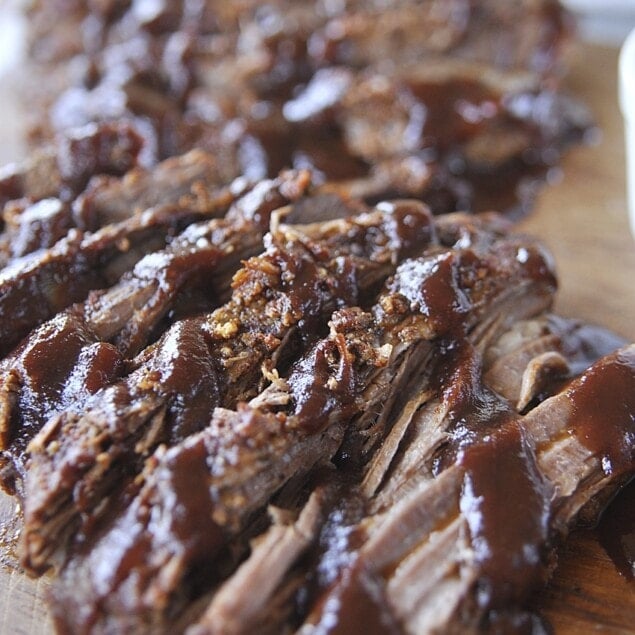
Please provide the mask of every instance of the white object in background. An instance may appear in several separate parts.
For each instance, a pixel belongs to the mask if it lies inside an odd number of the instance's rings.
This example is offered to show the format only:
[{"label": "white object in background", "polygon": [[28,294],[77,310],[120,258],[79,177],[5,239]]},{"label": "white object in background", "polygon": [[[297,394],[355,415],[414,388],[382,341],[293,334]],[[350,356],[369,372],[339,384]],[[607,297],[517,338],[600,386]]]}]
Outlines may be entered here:
[{"label": "white object in background", "polygon": [[0,77],[9,70],[18,66],[25,53],[26,29],[26,24],[25,19],[17,3],[10,0],[4,2],[0,0],[0,33],[2,33],[2,38],[0,38]]},{"label": "white object in background", "polygon": [[635,0],[562,0],[562,3],[576,15],[578,22],[578,28],[581,35],[587,41],[617,46],[621,44],[624,39],[635,26]]},{"label": "white object in background", "polygon": [[19,0],[0,0],[0,166],[8,162],[20,159],[25,153],[25,141],[24,118],[18,92],[20,78],[19,69],[25,53],[26,39],[26,24],[24,16],[21,10]]},{"label": "white object in background", "polygon": [[635,30],[633,30],[625,41],[620,54],[619,67],[619,96],[621,109],[624,117],[626,144],[626,164],[628,204],[632,234],[635,238]]}]

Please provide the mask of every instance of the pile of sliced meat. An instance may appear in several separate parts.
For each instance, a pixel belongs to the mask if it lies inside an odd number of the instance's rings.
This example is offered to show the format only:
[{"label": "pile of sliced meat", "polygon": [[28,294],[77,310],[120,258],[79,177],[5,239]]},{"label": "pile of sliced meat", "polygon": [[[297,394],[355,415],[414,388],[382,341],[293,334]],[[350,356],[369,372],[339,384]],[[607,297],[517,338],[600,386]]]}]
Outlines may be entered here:
[{"label": "pile of sliced meat", "polygon": [[609,332],[550,313],[557,284],[551,257],[538,240],[514,233],[508,220],[486,209],[515,209],[563,148],[589,125],[583,113],[557,90],[568,19],[552,0],[251,2],[111,0],[33,2],[31,55],[38,144],[28,159],[0,173],[0,485],[20,500],[24,521],[17,552],[29,574],[52,573],[50,606],[58,632],[172,634],[543,633],[546,625],[528,607],[555,567],[555,548],[578,522],[595,520],[608,500],[635,474],[635,348]]},{"label": "pile of sliced meat", "polygon": [[[205,176],[186,187],[174,178],[179,200],[159,204],[91,232],[76,228],[52,247],[12,259],[2,272],[5,343],[22,315],[26,338],[6,347],[0,375],[0,421],[3,487],[19,494],[25,515],[19,550],[24,567],[37,574],[54,569],[51,606],[59,632],[250,633],[440,632],[476,630],[540,632],[540,620],[525,610],[533,594],[549,577],[554,547],[581,516],[590,517],[635,471],[635,351],[607,332],[549,314],[556,285],[550,257],[536,240],[510,233],[508,224],[496,215],[449,214],[435,218],[420,201],[397,200],[370,206],[315,189],[309,173],[288,171],[276,178],[209,192]],[[140,200],[157,195],[157,174],[183,171],[192,157],[167,162],[134,180]],[[108,180],[108,206],[112,211],[129,200],[130,175]],[[21,310],[26,293],[45,296]],[[107,276],[126,270],[114,283]]]},{"label": "pile of sliced meat", "polygon": [[459,210],[521,211],[528,206],[535,188],[569,142],[578,138],[590,123],[585,111],[558,90],[571,24],[556,0],[318,0],[165,1],[131,0],[45,0],[34,2],[30,12],[32,69],[28,102],[35,119],[32,133],[35,140],[52,140],[56,134],[97,122],[126,120],[146,141],[141,159],[147,164],[200,147],[217,157],[219,173],[225,182],[242,175],[255,179],[276,176],[281,168],[312,169],[320,181],[373,202],[390,197],[418,197],[430,205],[434,213]]}]

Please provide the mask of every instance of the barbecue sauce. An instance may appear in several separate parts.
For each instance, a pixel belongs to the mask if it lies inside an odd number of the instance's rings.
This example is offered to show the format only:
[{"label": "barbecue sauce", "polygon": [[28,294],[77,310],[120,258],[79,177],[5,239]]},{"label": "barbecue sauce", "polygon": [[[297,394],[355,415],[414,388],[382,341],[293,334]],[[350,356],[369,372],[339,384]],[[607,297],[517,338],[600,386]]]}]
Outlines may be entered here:
[{"label": "barbecue sauce", "polygon": [[389,611],[383,588],[383,583],[371,576],[363,567],[358,560],[354,565],[345,570],[333,593],[327,595],[320,609],[320,617],[315,626],[316,632],[325,635],[349,635],[353,633],[363,633],[367,635],[400,635],[403,631],[396,620]]},{"label": "barbecue sauce", "polygon": [[23,462],[22,454],[33,435],[48,418],[73,403],[82,401],[118,376],[123,370],[122,355],[109,343],[97,342],[93,333],[85,327],[82,316],[70,311],[58,315],[34,333],[13,362],[13,370],[20,379],[20,389],[18,393],[19,406],[12,418],[10,434],[2,440],[2,450],[10,450],[12,457],[20,466]]},{"label": "barbecue sauce", "polygon": [[[321,532],[318,546],[313,555],[315,572],[307,581],[306,593],[309,603],[313,603],[306,621],[313,630],[308,631],[332,635],[345,635],[362,632],[372,635],[399,635],[402,631],[397,621],[390,612],[381,578],[367,570],[359,559],[357,551],[368,538],[359,524],[367,513],[364,500],[355,486],[355,477],[353,472],[338,473],[337,503],[330,513]],[[308,607],[302,607],[305,613]]]},{"label": "barbecue sauce", "polygon": [[[614,363],[606,364],[598,364],[587,371],[568,393],[575,411],[575,415],[570,432],[596,456],[601,459],[604,472],[608,475],[618,475],[633,472],[635,435],[635,346],[619,352]],[[611,422],[610,429],[606,424],[607,420]]]},{"label": "barbecue sauce", "polygon": [[166,333],[157,348],[158,352],[147,366],[146,381],[165,396],[168,403],[169,421],[169,437],[172,443],[176,443],[203,428],[209,421],[215,408],[220,402],[219,379],[205,339],[201,332],[201,322],[195,319],[176,323]]},{"label": "barbecue sauce", "polygon": [[[128,489],[110,498],[108,514],[96,522],[91,532],[76,545],[77,553],[85,556],[84,560],[74,557],[62,574],[68,582],[82,585],[81,602],[90,596],[91,602],[77,606],[68,615],[56,610],[54,615],[57,626],[68,632],[81,628],[88,630],[100,618],[103,611],[114,616],[124,615],[133,603],[141,615],[149,609],[143,592],[161,599],[162,604],[172,601],[176,604],[184,600],[182,596],[168,597],[162,585],[178,585],[181,593],[193,592],[199,582],[198,575],[209,576],[211,566],[225,540],[222,529],[211,519],[215,505],[209,489],[208,449],[201,439],[177,451],[170,451],[159,461],[154,472],[146,473],[147,483],[140,491],[138,483],[130,483]],[[177,561],[184,564],[175,581],[168,575],[166,581],[161,580],[161,564]],[[76,598],[63,598],[73,606]]]},{"label": "barbecue sauce", "polygon": [[463,143],[486,125],[487,121],[498,115],[501,109],[500,97],[481,83],[476,81],[451,79],[440,83],[410,82],[409,88],[421,104],[425,105],[427,115],[423,129],[423,144],[442,151],[446,150],[453,145]]},{"label": "barbecue sauce", "polygon": [[355,398],[355,374],[351,358],[347,351],[343,336],[339,335],[335,341],[323,341],[318,343],[308,358],[299,362],[288,380],[290,390],[295,402],[295,414],[300,426],[305,432],[313,434],[320,432],[329,422],[330,415],[336,410],[339,417],[344,418],[347,410]]},{"label": "barbecue sauce", "polygon": [[522,602],[528,590],[538,588],[543,580],[544,550],[548,544],[550,488],[543,480],[535,463],[535,456],[519,425],[506,425],[483,442],[468,448],[459,456],[459,463],[466,468],[460,506],[469,526],[472,545],[481,574],[477,594],[477,601],[488,609],[501,608]]}]

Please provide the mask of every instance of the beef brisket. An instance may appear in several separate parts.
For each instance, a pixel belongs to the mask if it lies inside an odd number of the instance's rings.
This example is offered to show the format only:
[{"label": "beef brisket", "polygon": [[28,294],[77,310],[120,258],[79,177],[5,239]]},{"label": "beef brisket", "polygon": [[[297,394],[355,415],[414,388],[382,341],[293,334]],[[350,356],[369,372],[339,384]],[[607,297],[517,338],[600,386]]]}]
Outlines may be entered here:
[{"label": "beef brisket", "polygon": [[[428,211],[415,202],[321,224],[319,229],[311,224],[304,235],[301,226],[277,226],[271,235],[269,249],[261,256],[248,260],[235,277],[232,298],[211,314],[175,323],[159,341],[138,356],[133,374],[51,419],[29,446],[31,457],[26,483],[26,536],[39,534],[41,523],[59,525],[49,520],[52,510],[56,519],[60,505],[79,511],[73,493],[85,488],[81,509],[87,514],[91,505],[98,502],[111,481],[119,475],[120,463],[133,472],[139,460],[161,441],[176,442],[207,423],[215,406],[231,407],[254,396],[262,379],[291,363],[300,349],[320,334],[332,312],[341,305],[353,305],[364,298],[365,291],[377,286],[394,269],[394,260],[425,249],[435,237]],[[203,364],[197,375],[210,386],[192,384],[187,365]],[[91,440],[82,450],[81,464],[76,464],[76,443]],[[36,568],[42,566],[37,559],[41,540],[31,541],[38,546],[30,560]],[[75,475],[53,484],[52,473]],[[45,532],[44,542],[55,547],[58,538]],[[202,400],[206,405],[197,410],[195,400]]]},{"label": "beef brisket", "polygon": [[[200,545],[213,560],[225,540],[237,539],[251,516],[266,504],[280,487],[293,477],[333,457],[344,438],[347,427],[353,428],[355,419],[368,406],[381,409],[381,402],[366,404],[363,399],[364,390],[397,350],[397,360],[403,359],[400,347],[427,342],[438,351],[445,337],[469,330],[508,304],[510,287],[522,291],[540,300],[518,304],[518,313],[530,315],[548,304],[554,281],[547,262],[528,242],[522,243],[530,257],[518,259],[519,243],[492,238],[471,249],[466,247],[453,250],[433,248],[439,254],[404,260],[371,313],[364,314],[359,308],[341,309],[331,317],[331,333],[294,364],[285,380],[269,369],[271,385],[248,405],[233,411],[217,407],[210,426],[167,451],[156,455],[160,465],[170,470],[192,469],[193,461],[176,461],[177,455],[197,449],[210,491],[208,514],[224,537],[215,549],[204,548],[193,532],[188,539],[192,550],[185,552],[171,541],[164,549],[174,575],[161,590],[166,613],[183,600],[173,595],[194,563],[188,564]],[[90,578],[91,598],[82,601],[95,607],[87,619],[105,620],[103,628],[119,628],[138,619],[138,628],[156,618],[143,598],[156,597],[154,589],[139,590],[140,604],[128,615],[118,595],[126,587],[119,564],[113,564],[119,570],[115,587],[109,587],[108,599],[96,599],[97,580]],[[175,473],[169,476],[150,459],[151,472],[142,478],[141,490],[125,517],[113,516],[105,533],[93,534],[100,544],[110,544],[128,523],[137,524],[142,503],[162,483],[180,480]],[[52,525],[44,525],[37,531],[37,518],[27,510],[26,544],[36,555]],[[71,588],[76,586],[77,578],[105,568],[71,556],[68,572]],[[54,466],[60,447],[57,443],[55,451],[34,448],[32,474],[36,474],[43,459]],[[147,549],[158,554],[158,544],[141,544],[141,534],[122,554],[118,562],[128,562],[127,549]],[[180,506],[180,522],[201,511],[198,507],[188,512]],[[40,479],[30,498],[47,482],[51,482],[51,471],[46,479]],[[134,567],[125,574],[127,579],[140,579]],[[250,443],[239,442],[248,427]],[[51,510],[55,505],[48,496],[45,508]],[[63,586],[59,586],[57,600],[62,603]],[[460,313],[466,320],[461,322],[451,316]],[[153,498],[155,509],[165,505]],[[97,559],[99,547],[90,551]],[[161,583],[154,575],[145,577]],[[201,529],[207,537],[210,529]],[[63,519],[58,516],[54,527]],[[62,517],[69,513],[59,510]]]},{"label": "beef brisket", "polygon": [[[221,186],[216,182],[187,178],[186,185],[191,191],[184,196],[181,185],[174,184],[164,192],[166,202],[147,209],[141,208],[123,218],[92,231],[75,228],[48,249],[36,251],[14,260],[0,272],[0,354],[6,354],[33,328],[71,304],[83,300],[91,290],[111,286],[144,255],[163,248],[171,238],[190,223],[205,218],[222,216],[246,184],[239,184],[233,189]],[[179,183],[183,180],[180,173],[181,164],[190,165],[191,159],[186,155],[163,166],[164,177],[173,173]],[[120,196],[124,205],[128,189],[134,180],[124,180],[124,185],[113,197]]]},{"label": "beef brisket", "polygon": [[[585,384],[616,385],[617,395],[628,395],[634,374],[630,348],[585,368],[621,343],[608,333],[548,315],[556,285],[550,257],[534,239],[509,234],[509,224],[494,215],[452,214],[434,218],[416,201],[383,202],[372,208],[317,191],[307,197],[308,174],[290,173],[255,186],[231,205],[225,217],[192,224],[160,252],[149,254],[116,285],[63,312],[31,335],[4,363],[3,421],[23,421],[23,431],[4,427],[5,460],[14,459],[24,483],[23,563],[36,573],[54,566],[53,608],[58,628],[70,632],[148,631],[243,632],[267,626],[313,632],[330,619],[346,629],[361,609],[387,633],[517,627],[535,622],[524,610],[532,590],[546,578],[552,546],[581,513],[588,517],[634,471],[628,425],[631,402],[612,410],[608,441],[580,432],[595,448],[586,454],[561,432],[575,429],[574,417],[586,398]],[[200,255],[212,293],[204,310],[171,318],[165,313],[196,273],[190,264]],[[264,253],[248,258],[234,274],[230,297],[219,306],[242,252],[265,244]],[[507,505],[510,489],[524,492],[526,515]],[[493,487],[496,460],[504,464],[509,489]],[[64,342],[67,367],[46,364]],[[263,577],[266,581],[247,602],[246,585]],[[551,496],[557,487],[563,491],[560,504]],[[510,527],[501,538],[493,527]]]},{"label": "beef brisket", "polygon": [[[469,431],[477,436],[466,443],[465,432],[449,441],[462,447],[454,463],[435,477],[422,475],[406,496],[392,497],[392,503],[362,523],[367,538],[348,570],[340,572],[340,580],[318,604],[318,610],[300,632],[320,632],[320,625],[335,619],[340,623],[363,615],[358,605],[331,602],[329,598],[341,598],[353,585],[365,604],[374,602],[379,587],[393,616],[401,623],[404,633],[472,632],[531,629],[532,616],[512,614],[544,580],[549,570],[548,554],[558,536],[567,529],[602,487],[617,488],[633,471],[632,443],[624,440],[633,436],[632,407],[635,352],[632,346],[600,360],[562,392],[550,398],[520,419],[511,413],[492,431],[492,421],[480,422]],[[597,409],[608,414],[612,430],[601,440],[590,432]]]},{"label": "beef brisket", "polygon": [[218,1],[37,0],[30,5],[30,54],[33,155],[0,175],[0,484],[19,497],[25,519],[17,552],[27,572],[52,574],[51,606],[57,630],[67,633],[245,634],[543,632],[540,618],[530,612],[531,596],[550,576],[557,544],[578,521],[594,521],[612,495],[635,474],[635,348],[605,330],[549,314],[557,285],[551,256],[536,239],[514,234],[509,221],[487,210],[515,211],[527,204],[527,190],[590,125],[588,114],[559,90],[570,19],[556,0],[468,0]]},{"label": "beef brisket", "polygon": [[[233,204],[226,218],[191,225],[165,248],[144,257],[111,288],[100,292],[93,291],[85,302],[71,307],[33,331],[23,344],[0,363],[0,448],[4,487],[11,489],[17,485],[15,478],[22,475],[23,465],[22,455],[33,434],[56,412],[83,401],[123,371],[123,360],[134,355],[150,342],[161,322],[217,305],[228,295],[231,279],[242,259],[259,252],[272,210],[302,196],[310,184],[309,174],[305,173],[283,175],[277,180],[262,182]],[[180,302],[176,315],[167,320],[166,313]],[[97,360],[105,354],[105,367]]]}]

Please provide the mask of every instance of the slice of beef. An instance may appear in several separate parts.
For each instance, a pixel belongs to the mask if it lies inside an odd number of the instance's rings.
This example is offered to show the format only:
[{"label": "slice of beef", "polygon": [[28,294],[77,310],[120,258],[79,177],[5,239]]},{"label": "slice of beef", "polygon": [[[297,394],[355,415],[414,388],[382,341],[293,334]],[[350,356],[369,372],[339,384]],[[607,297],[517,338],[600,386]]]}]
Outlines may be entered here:
[{"label": "slice of beef", "polygon": [[[558,537],[563,534],[602,492],[607,495],[632,475],[635,468],[633,449],[633,383],[635,379],[635,349],[631,346],[600,360],[556,396],[549,398],[521,419],[509,409],[506,418],[492,428],[490,422],[470,428],[475,437],[453,439],[461,448],[454,462],[437,476],[421,477],[406,495],[396,496],[382,511],[362,522],[367,538],[325,597],[300,632],[317,633],[325,623],[346,623],[354,615],[361,615],[358,605],[335,601],[356,593],[371,608],[381,596],[393,617],[400,623],[404,632],[477,632],[538,627],[534,618],[521,612],[532,592],[544,582],[550,569],[549,553]],[[599,433],[597,416],[601,416],[603,432]]]},{"label": "slice of beef", "polygon": [[530,2],[523,0],[504,3],[499,0],[487,0],[476,3],[462,0],[437,0],[421,3],[411,0],[399,0],[391,3],[372,2],[368,3],[347,1],[343,12],[329,15],[325,26],[312,36],[310,53],[321,61],[358,67],[384,63],[388,60],[397,65],[424,59],[428,61],[442,56],[470,60],[507,70],[514,69],[545,74],[557,73],[560,69],[562,49],[569,37],[572,24],[557,2]]},{"label": "slice of beef", "polygon": [[[507,238],[489,243],[473,238],[474,246],[403,263],[388,287],[394,293],[377,308],[374,318],[389,334],[387,342],[394,347],[392,363],[369,383],[363,396],[369,407],[350,426],[340,454],[347,460],[363,466],[364,478],[361,490],[369,497],[373,495],[413,419],[417,418],[420,407],[435,396],[439,384],[432,376],[438,372],[439,346],[430,347],[427,341],[444,340],[457,356],[460,342],[467,341],[473,347],[482,350],[515,321],[538,314],[550,306],[555,284],[548,257],[538,245]],[[443,440],[446,431],[441,425],[434,432],[429,430],[425,441],[418,440],[417,450],[423,454]],[[410,340],[412,333],[424,339],[414,346]],[[420,310],[424,317],[413,320],[409,313]]]},{"label": "slice of beef", "polygon": [[[212,558],[221,554],[223,541],[240,534],[253,513],[263,506],[287,480],[333,457],[353,419],[367,408],[362,391],[388,363],[398,342],[417,343],[436,340],[439,348],[448,334],[458,335],[463,327],[451,318],[451,312],[467,314],[470,325],[499,307],[512,278],[518,287],[543,298],[554,285],[547,262],[536,252],[534,258],[517,259],[518,243],[501,241],[481,250],[480,256],[466,248],[404,262],[377,305],[375,318],[356,309],[341,309],[331,320],[331,333],[294,366],[285,381],[272,374],[270,386],[249,404],[235,412],[217,408],[209,427],[159,456],[160,465],[171,466],[166,474],[148,475],[136,502],[129,507],[129,514],[108,519],[108,532],[93,537],[100,545],[110,545],[123,526],[138,523],[141,502],[162,482],[175,482],[176,457],[197,447],[200,454],[196,462],[207,469],[210,497],[205,513],[220,530],[218,545],[206,552]],[[103,625],[146,623],[158,617],[144,598],[162,597],[162,611],[181,600],[174,593],[194,564],[193,555],[173,543],[163,553],[160,567],[169,561],[175,576],[161,581],[152,575],[142,576],[153,586],[138,590],[139,603],[128,613],[120,595],[128,585],[118,573],[114,586],[108,586],[107,599],[97,598],[95,581],[91,571],[103,570],[95,559],[72,556],[62,577],[68,576],[68,588],[76,588],[78,580],[90,575],[89,594],[81,602],[94,608],[81,619],[96,619]],[[141,543],[142,531],[115,560],[127,568],[129,550],[148,549],[147,553],[158,553],[158,543]],[[189,545],[202,547],[210,532],[200,527],[200,538],[191,532]],[[62,585],[58,586],[57,602],[74,601]],[[134,564],[125,574],[127,581],[140,579]],[[243,442],[245,416],[250,420],[249,444]],[[455,255],[455,265],[447,269],[438,263]],[[33,534],[34,548],[41,548],[42,533]],[[194,514],[181,507],[180,522]],[[155,502],[156,508],[166,509],[164,502]],[[97,559],[100,548],[90,550]],[[406,278],[405,269],[415,272]],[[193,459],[186,463],[192,470]],[[112,561],[121,574],[123,569]],[[160,621],[151,623],[159,629]],[[526,251],[533,248],[525,242]]]},{"label": "slice of beef", "polygon": [[92,176],[100,174],[121,175],[137,165],[144,143],[143,138],[131,123],[123,122],[93,123],[82,128],[70,129],[59,135],[51,146],[40,150],[20,164],[12,164],[4,167],[0,179],[0,202],[25,197],[35,201],[54,196],[67,200],[71,199],[81,191]]},{"label": "slice of beef", "polygon": [[[401,65],[392,72],[367,72],[354,77],[335,111],[346,145],[351,153],[375,164],[391,156],[415,156],[425,150],[454,177],[462,181],[467,192],[466,202],[469,209],[480,211],[491,209],[509,210],[514,201],[524,201],[519,189],[529,179],[537,179],[550,162],[540,155],[540,148],[561,148],[581,134],[591,123],[590,115],[570,107],[566,99],[542,88],[539,78],[528,74],[508,74],[471,62],[453,59],[442,59],[426,64]],[[509,184],[502,188],[499,181],[488,180],[488,175],[504,175]]]},{"label": "slice of beef", "polygon": [[511,402],[519,412],[549,396],[551,391],[558,390],[564,381],[580,373],[598,359],[626,344],[623,339],[604,329],[572,320],[567,320],[554,315],[546,315],[542,319],[518,323],[497,342],[488,349],[488,354],[484,361],[484,382]]},{"label": "slice of beef", "polygon": [[[125,177],[103,176],[93,177],[86,190],[78,197],[70,201],[60,200],[65,197],[63,188],[55,193],[56,198],[46,198],[33,203],[31,198],[18,199],[7,204],[3,213],[5,230],[0,236],[0,258],[5,265],[18,258],[43,248],[49,248],[65,236],[71,228],[94,232],[112,223],[121,222],[154,206],[172,204],[185,206],[199,200],[199,205],[204,205],[206,198],[213,198],[225,182],[213,157],[201,151],[193,151],[185,155],[166,160],[151,170],[138,167],[125,171]],[[78,152],[71,148],[69,152]]]},{"label": "slice of beef", "polygon": [[[209,315],[178,322],[157,342],[139,355],[132,374],[110,387],[97,392],[91,399],[52,418],[28,447],[31,456],[26,485],[26,507],[29,559],[39,569],[59,540],[56,531],[48,532],[58,522],[61,508],[72,520],[81,508],[86,515],[106,491],[116,485],[121,470],[135,472],[140,460],[161,441],[173,442],[204,426],[216,405],[231,407],[256,395],[262,382],[287,366],[303,348],[327,329],[327,319],[338,306],[353,305],[364,298],[364,293],[376,287],[393,271],[397,260],[434,245],[434,230],[428,210],[413,201],[376,210],[348,219],[307,226],[307,235],[300,226],[274,226],[269,248],[262,256],[248,260],[235,277],[232,299]],[[186,367],[192,355],[192,365],[201,364],[201,381],[213,381],[216,388],[203,398],[207,405],[199,412],[188,402],[204,388],[192,384]],[[76,463],[77,445],[82,446],[82,463]],[[44,525],[44,548],[36,536]],[[85,492],[80,503],[74,496],[82,488]],[[59,481],[54,474],[67,473],[69,477]],[[183,333],[187,333],[187,342],[180,342]]]},{"label": "slice of beef", "polygon": [[[109,383],[124,370],[123,360],[139,352],[155,335],[155,329],[164,319],[169,310],[179,301],[178,315],[207,310],[222,303],[228,294],[232,277],[243,259],[261,251],[264,233],[267,229],[272,211],[304,195],[310,184],[309,174],[286,174],[275,180],[262,182],[233,204],[226,218],[191,225],[164,249],[145,256],[110,289],[91,293],[85,302],[60,313],[30,334],[26,341],[0,363],[0,446],[3,484],[10,489],[15,488],[23,474],[25,449],[30,439],[52,415],[74,404],[75,409],[92,394]],[[108,372],[97,361],[100,355],[106,355]],[[191,293],[196,290],[205,297],[196,303]],[[181,306],[188,300],[192,307]]]},{"label": "slice of beef", "polygon": [[92,179],[87,188],[73,204],[73,213],[78,226],[84,229],[94,230],[107,224],[124,220],[133,214],[158,205],[177,204],[190,198],[194,192],[199,196],[206,191],[210,197],[224,184],[232,180],[222,175],[222,169],[213,156],[198,150],[193,150],[187,154],[164,161],[151,170],[140,167],[129,171],[120,179],[104,176]]},{"label": "slice of beef", "polygon": [[18,259],[0,272],[0,334],[2,338],[0,353],[5,355],[33,328],[68,306],[85,298],[90,290],[111,286],[127,270],[148,253],[164,248],[168,240],[190,223],[205,218],[222,216],[246,183],[233,190],[229,188],[206,189],[194,187],[190,196],[184,196],[176,203],[159,205],[103,227],[94,233],[77,229],[73,229],[50,249],[34,253]]},{"label": "slice of beef", "polygon": [[288,596],[281,588],[293,566],[318,539],[334,494],[325,488],[315,489],[294,523],[285,522],[285,510],[275,510],[274,522],[264,535],[260,536],[252,547],[251,555],[218,590],[196,626],[187,630],[188,635],[218,634],[231,635],[253,632],[275,632],[284,626],[284,619],[272,620],[272,605],[279,604],[279,595]]}]

